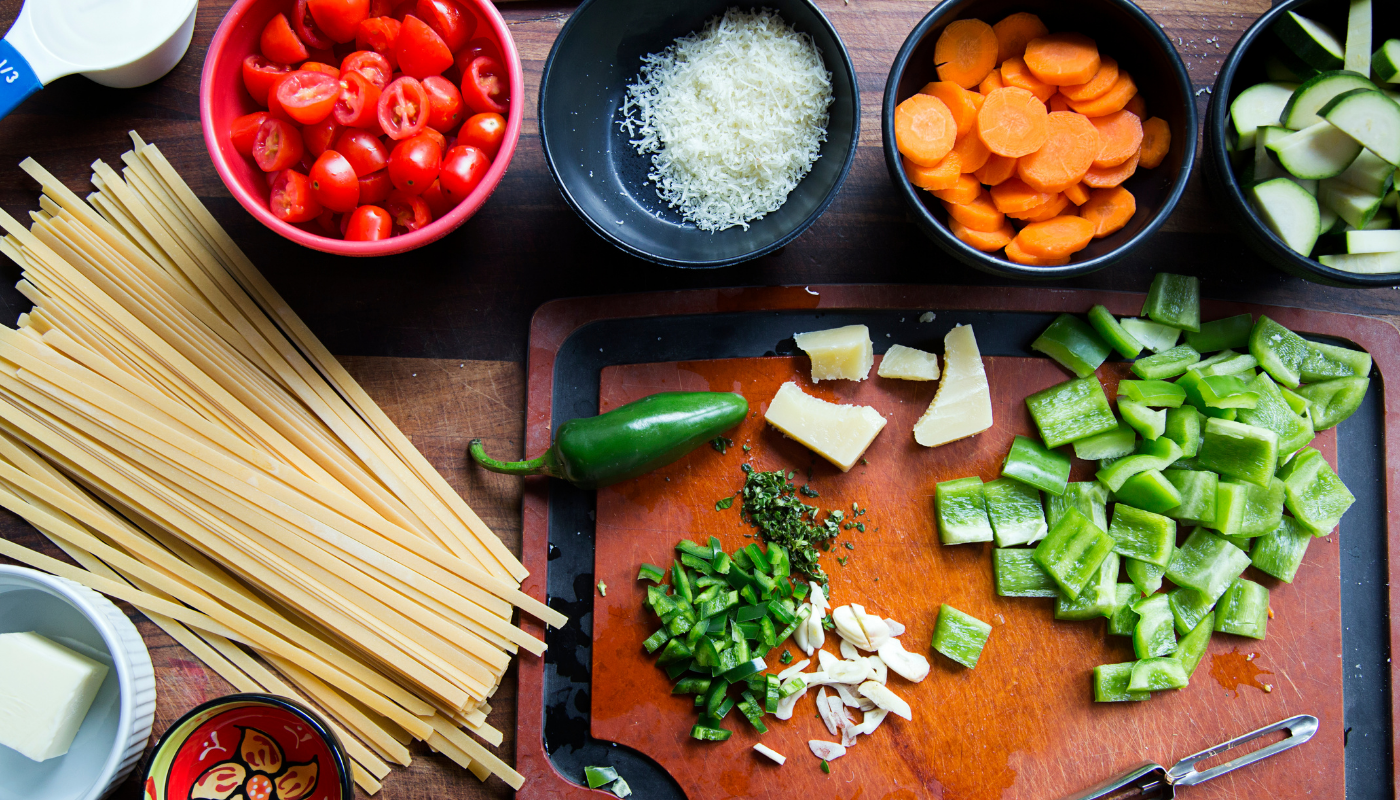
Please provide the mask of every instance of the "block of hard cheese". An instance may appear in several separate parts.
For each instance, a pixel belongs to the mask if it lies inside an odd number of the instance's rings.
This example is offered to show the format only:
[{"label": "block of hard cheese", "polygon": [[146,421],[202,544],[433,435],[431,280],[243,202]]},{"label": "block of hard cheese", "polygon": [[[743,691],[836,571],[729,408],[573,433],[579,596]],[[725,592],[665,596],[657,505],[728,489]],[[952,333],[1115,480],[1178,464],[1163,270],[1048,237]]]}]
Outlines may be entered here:
[{"label": "block of hard cheese", "polygon": [[879,377],[918,381],[929,381],[939,379],[939,369],[937,355],[898,344],[893,344],[881,360],[877,373]]},{"label": "block of hard cheese", "polygon": [[921,445],[933,447],[971,436],[986,430],[992,426],[993,420],[989,386],[977,344],[971,326],[956,326],[945,337],[943,374],[931,405],[914,427],[915,440]]},{"label": "block of hard cheese", "polygon": [[0,743],[35,761],[43,761],[66,754],[108,672],[107,666],[33,632],[0,634]]},{"label": "block of hard cheese", "polygon": [[769,405],[764,419],[790,437],[798,441],[840,468],[843,472],[848,471],[862,455],[887,422],[873,407],[834,404],[806,394],[792,381],[783,384]]},{"label": "block of hard cheese", "polygon": [[852,325],[839,328],[795,334],[796,345],[809,356],[812,365],[811,378],[814,383],[823,380],[844,379],[860,381],[867,378],[874,359],[873,346],[867,325]]}]

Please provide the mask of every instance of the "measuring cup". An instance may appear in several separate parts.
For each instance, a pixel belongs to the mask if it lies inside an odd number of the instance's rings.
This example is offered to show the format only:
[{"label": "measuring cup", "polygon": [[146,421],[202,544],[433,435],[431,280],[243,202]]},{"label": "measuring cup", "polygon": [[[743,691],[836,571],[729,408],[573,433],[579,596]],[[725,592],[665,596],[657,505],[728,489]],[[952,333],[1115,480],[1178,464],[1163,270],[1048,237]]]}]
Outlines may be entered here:
[{"label": "measuring cup", "polygon": [[79,73],[98,83],[115,88],[131,88],[149,83],[168,73],[183,56],[191,40],[198,0],[32,0],[24,3],[18,18],[0,43],[0,116],[8,115],[21,101],[59,77]]}]

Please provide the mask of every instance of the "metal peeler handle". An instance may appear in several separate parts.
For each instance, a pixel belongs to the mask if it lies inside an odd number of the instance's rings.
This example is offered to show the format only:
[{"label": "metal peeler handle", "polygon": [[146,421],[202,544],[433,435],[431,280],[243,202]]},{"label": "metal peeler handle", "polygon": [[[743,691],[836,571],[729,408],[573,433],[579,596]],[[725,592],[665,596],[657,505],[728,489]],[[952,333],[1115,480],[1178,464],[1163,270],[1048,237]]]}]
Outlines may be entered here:
[{"label": "metal peeler handle", "polygon": [[[1176,786],[1188,786],[1198,784],[1307,742],[1316,732],[1319,719],[1310,715],[1298,715],[1272,724],[1184,758],[1168,769],[1167,774],[1168,781]],[[1214,756],[1270,733],[1286,729],[1290,735],[1285,739],[1233,760],[1198,772],[1195,765]]]}]

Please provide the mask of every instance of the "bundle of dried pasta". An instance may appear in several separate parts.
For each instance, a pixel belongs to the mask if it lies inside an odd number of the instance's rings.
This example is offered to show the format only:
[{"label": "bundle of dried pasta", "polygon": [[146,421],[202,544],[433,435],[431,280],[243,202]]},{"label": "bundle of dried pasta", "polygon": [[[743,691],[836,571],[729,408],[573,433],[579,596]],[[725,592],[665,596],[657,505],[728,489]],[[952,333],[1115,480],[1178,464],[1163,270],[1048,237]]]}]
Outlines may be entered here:
[{"label": "bundle of dried pasta", "polygon": [[484,778],[494,773],[518,789],[523,778],[476,739],[497,746],[502,734],[487,724],[488,703],[513,655],[522,648],[539,657],[545,645],[510,622],[514,607],[557,627],[565,618],[518,588],[527,572],[286,305],[159,152],[135,135],[121,174],[98,160],[86,203],[30,159],[21,165],[44,189],[29,230],[0,210],[0,250],[25,269],[18,287],[35,305],[14,330],[0,326],[0,504],[30,521],[85,570],[0,540],[0,553],[132,603],[238,689],[309,699],[334,722],[353,759],[356,783],[373,794],[393,763],[409,764],[408,743],[417,738]]}]

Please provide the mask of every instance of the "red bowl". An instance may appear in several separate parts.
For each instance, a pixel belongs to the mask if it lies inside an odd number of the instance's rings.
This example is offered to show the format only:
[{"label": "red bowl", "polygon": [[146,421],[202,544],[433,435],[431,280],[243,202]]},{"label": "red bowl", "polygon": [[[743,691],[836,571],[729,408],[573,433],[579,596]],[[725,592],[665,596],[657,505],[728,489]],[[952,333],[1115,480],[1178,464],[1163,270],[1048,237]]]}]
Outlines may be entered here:
[{"label": "red bowl", "polygon": [[309,226],[316,223],[297,225],[278,220],[268,206],[269,190],[263,173],[252,160],[235,150],[227,133],[234,118],[263,109],[250,97],[243,84],[241,66],[245,56],[258,52],[258,40],[264,26],[277,12],[292,12],[292,0],[237,0],[226,14],[212,40],[205,59],[200,88],[201,121],[206,146],[216,171],[235,198],[259,221],[282,236],[307,247],[326,252],[352,256],[389,255],[408,251],[435,241],[460,226],[483,205],[500,182],[514,152],[520,133],[524,103],[524,84],[518,52],[503,18],[489,0],[457,0],[479,18],[477,34],[495,42],[501,52],[509,75],[510,97],[505,136],[499,151],[477,189],[445,215],[417,231],[377,241],[347,241],[322,235]]}]

